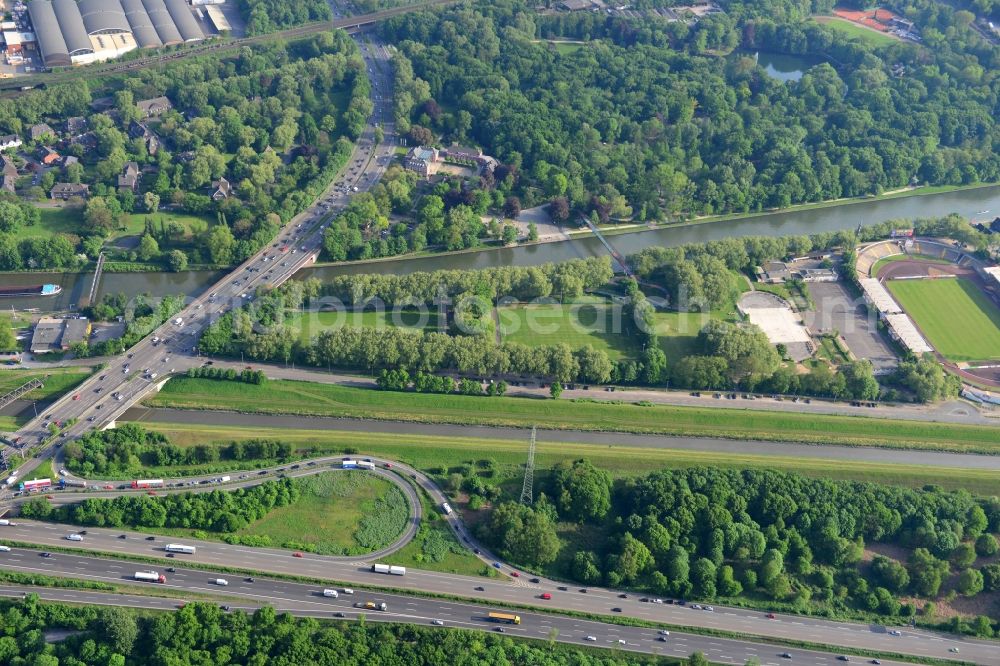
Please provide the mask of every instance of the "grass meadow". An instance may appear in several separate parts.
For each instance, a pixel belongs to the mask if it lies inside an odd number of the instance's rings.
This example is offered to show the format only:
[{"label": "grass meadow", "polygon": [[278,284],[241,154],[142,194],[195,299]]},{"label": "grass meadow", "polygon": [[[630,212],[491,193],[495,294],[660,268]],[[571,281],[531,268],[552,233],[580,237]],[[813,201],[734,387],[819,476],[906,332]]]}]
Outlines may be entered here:
[{"label": "grass meadow", "polygon": [[958,279],[889,280],[888,288],[938,352],[953,361],[975,361],[1000,359],[1000,310],[970,280]]}]

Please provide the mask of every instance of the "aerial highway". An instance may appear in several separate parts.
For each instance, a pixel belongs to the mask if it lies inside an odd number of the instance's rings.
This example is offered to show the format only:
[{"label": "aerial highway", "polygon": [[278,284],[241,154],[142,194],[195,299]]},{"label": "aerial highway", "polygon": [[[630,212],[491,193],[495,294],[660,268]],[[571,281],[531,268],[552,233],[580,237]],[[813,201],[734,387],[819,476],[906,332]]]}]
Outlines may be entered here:
[{"label": "aerial highway", "polygon": [[[110,422],[157,387],[171,373],[184,371],[199,364],[196,351],[200,333],[216,318],[252,299],[257,288],[278,286],[302,267],[315,261],[321,249],[322,230],[330,216],[343,209],[353,194],[368,190],[377,182],[392,159],[394,136],[391,101],[392,76],[388,50],[378,43],[372,48],[362,43],[361,50],[372,83],[373,113],[363,134],[356,143],[348,164],[337,176],[323,195],[307,210],[291,220],[272,242],[219,281],[124,354],[111,360],[103,371],[87,380],[73,392],[56,401],[9,438],[22,452],[35,448],[39,457],[27,460],[17,471],[19,478],[28,478],[33,469],[53,453],[63,439],[77,437],[89,430]],[[376,124],[383,128],[384,140],[380,145],[374,142]],[[62,430],[55,438],[49,431],[52,425]]]},{"label": "aerial highway", "polygon": [[[502,628],[508,635],[561,642],[680,657],[701,650],[713,663],[742,664],[753,657],[765,664],[830,665],[838,663],[840,653],[770,645],[755,641],[705,636],[669,630],[669,635],[661,635],[658,628],[632,627],[552,614],[499,608],[486,602],[471,603],[441,599],[430,599],[352,588],[353,594],[344,593],[340,585],[338,599],[322,596],[326,585],[292,582],[256,577],[250,582],[248,576],[220,574],[177,566],[171,571],[145,563],[135,563],[59,553],[44,558],[41,551],[16,549],[2,554],[6,568],[14,571],[71,577],[117,585],[143,585],[134,580],[135,571],[152,570],[165,574],[166,583],[149,585],[151,595],[159,591],[215,597],[232,609],[252,610],[266,604],[280,611],[330,619],[341,613],[344,620],[353,620],[364,614],[365,620],[429,624],[438,619],[444,626],[488,631]],[[172,609],[188,600],[116,595],[89,591],[12,586],[1,586],[0,594],[19,596],[28,590],[46,599],[74,603],[94,603]],[[498,624],[488,621],[487,614],[492,611],[516,613],[521,619],[520,624]],[[386,603],[387,611],[369,610],[355,606],[367,602]],[[223,587],[213,582],[223,575],[228,584]],[[881,660],[884,665],[911,663],[904,661]],[[853,661],[869,661],[856,656]],[[780,657],[787,652],[792,658]]]}]

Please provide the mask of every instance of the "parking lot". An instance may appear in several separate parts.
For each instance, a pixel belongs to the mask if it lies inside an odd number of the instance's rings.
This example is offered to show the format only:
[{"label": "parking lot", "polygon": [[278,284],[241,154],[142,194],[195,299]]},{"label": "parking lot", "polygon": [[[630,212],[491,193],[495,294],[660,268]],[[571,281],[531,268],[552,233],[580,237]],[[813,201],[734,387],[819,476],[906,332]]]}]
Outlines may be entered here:
[{"label": "parking lot", "polygon": [[852,353],[859,359],[867,359],[871,361],[877,374],[891,370],[896,366],[897,360],[894,352],[878,331],[875,319],[870,317],[862,299],[853,297],[842,282],[815,282],[807,284],[812,299],[815,305],[814,310],[803,313],[804,321],[814,334],[828,333],[835,330],[842,335]]}]

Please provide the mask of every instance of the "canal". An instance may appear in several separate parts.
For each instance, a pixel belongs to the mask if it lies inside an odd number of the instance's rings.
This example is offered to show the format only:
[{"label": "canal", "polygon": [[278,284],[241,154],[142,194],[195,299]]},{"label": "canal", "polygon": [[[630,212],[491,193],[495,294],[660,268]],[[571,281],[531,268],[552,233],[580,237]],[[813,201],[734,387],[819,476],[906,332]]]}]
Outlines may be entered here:
[{"label": "canal", "polygon": [[[936,217],[954,213],[976,221],[986,221],[1000,214],[1000,185],[974,189],[880,200],[861,200],[840,205],[809,210],[769,213],[747,218],[684,226],[665,227],[612,236],[611,240],[620,251],[629,254],[650,246],[673,246],[711,241],[729,237],[794,235],[856,229],[859,224],[866,225],[901,218]],[[326,280],[339,275],[355,273],[404,273],[448,269],[476,269],[508,265],[526,266],[605,254],[599,239],[586,237],[559,242],[445,255],[432,255],[371,262],[359,262],[307,268],[297,273],[297,278],[315,277]],[[189,271],[183,272],[104,273],[98,295],[122,292],[129,296],[147,293],[157,296],[182,293],[196,297],[222,275],[221,271]],[[0,273],[0,283],[5,285],[58,284],[64,289],[57,297],[0,299],[0,308],[38,308],[43,311],[68,310],[88,293],[93,273]]]}]

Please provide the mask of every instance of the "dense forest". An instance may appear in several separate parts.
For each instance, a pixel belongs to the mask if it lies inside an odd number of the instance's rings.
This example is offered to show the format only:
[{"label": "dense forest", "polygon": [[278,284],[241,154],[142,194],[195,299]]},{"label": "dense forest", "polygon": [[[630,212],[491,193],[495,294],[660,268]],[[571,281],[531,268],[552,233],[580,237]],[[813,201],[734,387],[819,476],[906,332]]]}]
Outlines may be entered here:
[{"label": "dense forest", "polygon": [[[757,210],[803,202],[871,194],[915,183],[958,184],[1000,180],[1000,159],[994,149],[1000,139],[997,117],[1000,53],[963,22],[962,14],[929,0],[914,3],[913,15],[922,25],[926,47],[904,42],[879,49],[803,18],[831,7],[780,0],[760,3],[722,2],[728,14],[707,17],[693,26],[650,18],[641,22],[589,12],[539,16],[530,2],[501,0],[388,20],[380,29],[387,39],[398,45],[396,112],[397,129],[415,136],[429,130],[446,145],[451,141],[476,143],[510,169],[497,185],[517,192],[526,206],[566,198],[572,209],[601,219],[677,219],[700,214]],[[819,54],[831,61],[811,68],[797,83],[772,80],[755,63],[752,51],[760,49],[796,54]],[[536,41],[539,37],[586,40],[582,47],[564,51]],[[891,73],[897,63],[904,68],[902,77]]]},{"label": "dense forest", "polygon": [[[35,594],[21,600],[0,602],[0,663],[12,666],[157,666],[245,664],[255,666],[412,666],[416,664],[452,664],[456,666],[494,666],[500,664],[529,664],[536,666],[677,666],[677,660],[631,653],[626,657],[607,651],[580,650],[576,647],[520,641],[496,633],[379,623],[347,622],[330,624],[310,618],[296,618],[267,606],[250,614],[239,611],[228,613],[211,603],[191,603],[174,612],[143,615],[123,607],[71,606],[41,603]],[[51,642],[45,639],[49,631],[69,629],[67,638]],[[693,662],[701,666],[708,664],[699,652]]]},{"label": "dense forest", "polygon": [[[662,470],[613,484],[608,474],[585,460],[562,463],[552,470],[542,496],[530,507],[510,502],[499,504],[480,529],[480,536],[511,561],[535,569],[556,566],[556,573],[583,583],[633,587],[656,595],[704,600],[726,599],[820,614],[867,614],[889,618],[911,618],[921,609],[923,621],[936,623],[934,601],[1000,590],[1000,565],[993,563],[1000,526],[1000,499],[974,497],[965,491],[947,492],[933,486],[918,490],[872,483],[818,479],[783,472],[698,468]],[[948,622],[950,629],[992,637],[997,619],[981,616],[970,622],[957,617]],[[589,544],[564,555],[556,524],[578,524],[573,542]]]},{"label": "dense forest", "polygon": [[325,0],[303,0],[296,2],[286,2],[279,0],[239,0],[240,11],[247,25],[247,34],[251,36],[284,29],[312,21],[327,20],[333,19],[329,3]]}]

